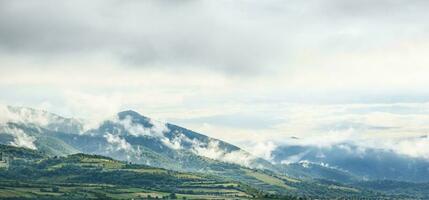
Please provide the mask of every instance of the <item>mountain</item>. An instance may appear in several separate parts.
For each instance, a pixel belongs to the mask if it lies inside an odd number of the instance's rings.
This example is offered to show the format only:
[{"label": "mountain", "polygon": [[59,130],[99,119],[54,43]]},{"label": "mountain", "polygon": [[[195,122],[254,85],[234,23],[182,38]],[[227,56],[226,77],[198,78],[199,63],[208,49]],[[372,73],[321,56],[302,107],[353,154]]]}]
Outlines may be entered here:
[{"label": "mountain", "polygon": [[0,105],[0,110],[4,119],[3,121],[19,123],[28,125],[32,125],[54,131],[58,132],[77,133],[82,132],[84,124],[82,120],[78,120],[73,118],[67,118],[42,110],[32,109],[34,108],[20,107],[9,106],[1,107]]},{"label": "mountain", "polygon": [[259,168],[275,168],[267,161],[255,157],[235,146],[172,124],[159,122],[143,116],[133,111],[125,111],[119,113],[111,119],[102,122],[99,127],[79,132],[68,132],[49,129],[46,124],[30,123],[24,120],[9,121],[3,125],[0,134],[0,143],[36,149],[48,155],[64,156],[80,152],[81,153],[102,155],[129,162],[180,171],[193,172],[202,172],[224,177],[230,178],[255,185],[256,189],[274,191],[278,193],[287,194],[283,186],[269,184],[262,180],[252,176],[242,167]]},{"label": "mountain", "polygon": [[[344,143],[327,147],[305,146],[291,145],[279,147],[272,152],[273,160],[279,163],[291,163],[290,166],[294,166],[297,163],[306,163],[314,168],[319,167],[329,168],[341,171],[345,174],[350,174],[363,180],[392,180],[418,182],[428,182],[429,178],[429,161],[398,154],[392,151],[382,149],[366,148],[361,148],[351,144]],[[341,180],[337,178],[336,180]]]},{"label": "mountain", "polygon": [[[45,111],[41,111],[29,108],[8,107],[2,110],[5,117],[0,118],[0,144],[26,148],[45,160],[51,160],[56,157],[67,163],[70,155],[90,155],[105,156],[119,161],[127,165],[137,165],[174,171],[178,173],[194,173],[217,178],[223,181],[236,182],[253,190],[252,195],[260,195],[273,197],[284,196],[290,196],[314,198],[333,198],[386,197],[423,198],[427,195],[424,189],[428,185],[424,183],[417,183],[418,190],[406,189],[401,190],[400,185],[409,181],[420,182],[427,182],[427,163],[422,160],[418,160],[375,149],[364,154],[352,154],[353,146],[341,146],[326,148],[306,146],[280,146],[272,153],[273,160],[269,161],[256,157],[234,145],[193,131],[170,123],[165,123],[151,119],[131,110],[120,112],[116,115],[103,121],[97,126],[88,129],[83,120],[62,117]],[[40,170],[50,169],[50,165],[38,166]],[[107,180],[103,179],[102,183],[111,184]],[[78,181],[73,179],[66,181],[68,183]],[[85,174],[89,177],[95,174]],[[26,177],[32,180],[36,177]]]},{"label": "mountain", "polygon": [[10,162],[10,167],[6,171],[0,167],[0,199],[103,199],[160,198],[215,199],[248,199],[262,194],[250,187],[235,181],[230,181],[219,177],[198,173],[188,173],[172,171],[143,165],[131,164],[103,156],[82,154],[82,153],[69,155],[65,157],[49,157],[39,152],[29,149],[0,145],[0,152],[13,158]]},{"label": "mountain", "polygon": [[96,129],[84,130],[82,121],[63,117],[43,111],[28,108],[12,107],[7,107],[9,119],[0,125],[0,143],[26,147],[45,151],[53,155],[65,155],[78,152],[93,153],[112,156],[118,159],[144,164],[168,166],[177,169],[196,170],[201,167],[195,168],[195,164],[201,164],[195,156],[201,156],[213,159],[220,159],[227,162],[234,162],[253,167],[262,167],[271,163],[255,157],[235,146],[206,136],[172,124],[159,122],[143,116],[133,111],[127,111],[121,112],[111,119],[103,122]]},{"label": "mountain", "polygon": [[[359,198],[372,199],[384,199],[401,198],[416,199],[429,196],[427,190],[423,190],[425,185],[415,184],[417,189],[411,190],[415,193],[407,194],[409,190],[403,189],[401,194],[387,194],[366,189],[363,182],[361,187],[353,187],[323,180],[304,181],[276,174],[268,171],[245,168],[239,170],[249,179],[262,180],[268,185],[274,186],[264,190],[254,189],[259,183],[246,184],[243,181],[205,173],[180,172],[120,161],[105,156],[84,154],[80,153],[61,157],[52,157],[32,149],[0,145],[0,153],[14,158],[9,159],[9,166],[6,170],[0,166],[0,199],[7,199],[134,199],[163,198],[172,199],[176,198],[189,199],[312,199],[316,198],[330,199],[334,198],[345,199],[355,199]],[[388,190],[395,190],[394,182],[387,185]],[[382,183],[364,183],[377,185],[383,190]],[[276,187],[282,188],[279,193],[275,191]]]},{"label": "mountain", "polygon": [[120,160],[160,167],[165,167],[170,169],[190,171],[209,170],[212,164],[211,160],[218,160],[230,163],[239,163],[249,167],[262,168],[272,166],[269,162],[255,157],[235,146],[227,143],[172,124],[159,122],[143,116],[133,111],[125,111],[117,114],[115,118],[102,122],[98,128],[89,130],[81,134],[71,134],[64,132],[56,132],[55,137],[81,152],[103,155],[108,155]]}]

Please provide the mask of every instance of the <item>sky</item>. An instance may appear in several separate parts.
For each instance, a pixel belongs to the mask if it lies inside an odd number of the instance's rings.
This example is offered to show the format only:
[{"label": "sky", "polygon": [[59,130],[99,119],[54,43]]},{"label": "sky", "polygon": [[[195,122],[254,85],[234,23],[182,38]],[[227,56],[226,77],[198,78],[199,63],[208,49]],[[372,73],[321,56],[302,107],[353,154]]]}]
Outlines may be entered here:
[{"label": "sky", "polygon": [[290,137],[302,138],[304,143],[323,145],[345,141],[360,141],[365,144],[382,139],[394,139],[391,146],[401,143],[399,152],[415,156],[429,155],[429,150],[413,148],[409,146],[424,146],[429,142],[416,139],[426,135],[429,127],[429,92],[426,88],[429,84],[429,25],[428,0],[363,0],[359,1],[329,0],[152,0],[57,1],[53,0],[15,1],[0,0],[0,104],[32,107],[43,109],[66,116],[100,120],[122,110],[135,110],[147,116],[181,125],[216,138],[220,138],[266,157],[266,153],[258,150],[270,149],[287,142]]}]

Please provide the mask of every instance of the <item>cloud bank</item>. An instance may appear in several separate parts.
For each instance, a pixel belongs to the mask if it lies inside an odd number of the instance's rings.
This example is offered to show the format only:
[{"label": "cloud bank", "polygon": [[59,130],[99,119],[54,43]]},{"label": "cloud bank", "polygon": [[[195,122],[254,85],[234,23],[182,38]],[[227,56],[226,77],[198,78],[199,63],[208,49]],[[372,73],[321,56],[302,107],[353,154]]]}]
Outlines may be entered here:
[{"label": "cloud bank", "polygon": [[[366,146],[380,140],[387,141],[378,148],[391,149],[410,156],[425,157],[426,136],[428,131],[428,73],[429,35],[427,23],[429,2],[422,0],[407,0],[351,1],[333,0],[287,1],[273,0],[161,1],[157,0],[127,1],[108,0],[61,2],[50,0],[38,0],[30,2],[24,0],[0,1],[0,103],[44,108],[68,117],[83,117],[91,120],[81,129],[86,130],[99,126],[99,122],[122,109],[133,109],[156,118],[165,119],[238,145],[257,156],[270,159],[272,150],[286,142],[325,147],[343,142],[358,143]],[[0,123],[9,120],[34,123],[43,126],[52,126],[53,116],[35,115],[24,110],[18,116],[0,107]],[[179,137],[169,140],[162,137],[162,130],[145,130],[123,121],[132,135],[158,135],[166,145],[178,149],[182,148],[179,141],[187,139]],[[196,151],[212,157],[223,154],[213,143],[210,148]],[[121,138],[107,136],[113,144],[122,144]]]}]

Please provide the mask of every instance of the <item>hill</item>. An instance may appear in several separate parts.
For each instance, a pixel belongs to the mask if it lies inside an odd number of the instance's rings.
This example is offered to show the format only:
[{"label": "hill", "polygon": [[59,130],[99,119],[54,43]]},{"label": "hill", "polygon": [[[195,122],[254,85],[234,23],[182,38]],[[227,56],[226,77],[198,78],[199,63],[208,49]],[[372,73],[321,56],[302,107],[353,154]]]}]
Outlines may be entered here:
[{"label": "hill", "polygon": [[[400,195],[395,190],[399,191],[398,184],[390,183],[390,187],[382,188],[378,182],[377,190],[371,190],[367,187],[376,183],[363,182],[354,186],[345,185],[330,181],[320,180],[307,181],[293,178],[267,171],[247,168],[233,165],[238,168],[225,168],[225,172],[229,176],[219,176],[209,173],[199,173],[181,172],[115,160],[109,157],[97,155],[91,155],[79,153],[61,157],[49,157],[33,150],[29,149],[0,145],[3,154],[14,152],[15,157],[11,160],[9,169],[0,169],[0,199],[73,199],[92,198],[101,199],[160,198],[169,198],[173,197],[191,199],[286,199],[341,198],[350,199],[357,198],[380,199],[389,199],[393,197],[416,199],[426,197],[427,193],[424,189],[426,185],[418,184],[418,189],[403,189]],[[233,170],[236,175],[230,175]]]},{"label": "hill", "polygon": [[[385,189],[377,187],[377,182],[366,181],[365,177],[342,169],[310,161],[310,154],[317,158],[317,151],[312,151],[307,155],[309,159],[287,164],[275,164],[254,156],[234,145],[204,135],[173,124],[160,122],[141,115],[133,111],[124,111],[90,129],[85,129],[82,120],[68,119],[52,114],[27,108],[14,108],[9,111],[15,113],[15,117],[0,125],[0,143],[26,148],[16,148],[2,145],[3,151],[17,152],[8,170],[3,170],[5,177],[2,182],[10,186],[14,184],[10,180],[25,184],[58,185],[51,183],[66,184],[80,184],[113,185],[115,186],[104,190],[110,191],[117,187],[133,187],[144,188],[152,192],[188,194],[185,185],[192,188],[207,187],[208,183],[218,185],[223,182],[236,191],[230,193],[244,195],[243,198],[258,197],[280,198],[290,196],[312,198],[388,198],[392,197],[411,198],[422,198],[427,194],[424,189],[413,190]],[[287,158],[294,153],[293,149],[286,152],[279,149],[274,152],[275,159]],[[139,173],[144,169],[152,169],[157,172],[162,171],[164,175]],[[185,179],[173,174],[183,174],[203,180],[203,182]],[[428,187],[423,183],[418,183],[419,188]],[[392,180],[399,187],[402,182]],[[207,194],[217,194],[211,190]],[[152,180],[145,183],[143,179]],[[206,194],[198,190],[200,195]],[[219,196],[229,196],[223,193]],[[235,183],[235,187],[229,185]]]},{"label": "hill", "polygon": [[0,199],[14,198],[18,199],[29,198],[40,199],[44,198],[67,199],[98,198],[106,199],[139,198],[155,197],[159,198],[172,197],[192,199],[241,198],[249,198],[259,195],[255,189],[235,181],[230,181],[217,177],[199,173],[189,173],[179,172],[119,161],[104,156],[81,154],[75,154],[64,157],[35,157],[39,159],[30,158],[26,155],[35,155],[32,150],[1,145],[2,153],[19,152],[14,159],[10,161],[10,166],[8,170],[0,170]]}]

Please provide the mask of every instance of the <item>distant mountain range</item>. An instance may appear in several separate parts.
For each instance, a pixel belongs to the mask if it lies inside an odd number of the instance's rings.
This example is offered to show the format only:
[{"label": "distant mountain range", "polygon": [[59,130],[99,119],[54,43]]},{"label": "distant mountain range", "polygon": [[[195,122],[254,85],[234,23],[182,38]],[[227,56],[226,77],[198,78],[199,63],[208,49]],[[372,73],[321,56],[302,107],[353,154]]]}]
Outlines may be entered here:
[{"label": "distant mountain range", "polygon": [[[62,117],[48,112],[29,108],[9,106],[1,112],[4,117],[0,118],[0,144],[16,146],[35,150],[46,156],[64,156],[80,153],[107,156],[124,162],[184,172],[204,173],[240,182],[260,191],[266,191],[284,195],[292,194],[298,196],[327,197],[327,193],[344,196],[377,196],[377,192],[383,195],[397,195],[398,191],[416,198],[420,198],[427,194],[422,191],[429,179],[429,163],[425,160],[407,157],[383,150],[375,149],[367,149],[359,154],[355,153],[357,147],[347,144],[343,144],[325,148],[306,146],[281,146],[272,152],[273,161],[256,157],[236,146],[204,135],[173,124],[160,122],[141,115],[133,111],[123,111],[102,122],[96,127],[88,128],[83,120]],[[400,190],[401,185],[416,184],[420,190]],[[380,185],[389,183],[389,189],[384,190]]]},{"label": "distant mountain range", "polygon": [[278,163],[285,162],[311,163],[349,173],[364,180],[392,180],[418,182],[429,182],[429,161],[425,159],[415,158],[404,155],[401,155],[389,150],[370,148],[363,148],[350,144],[345,143],[333,145],[328,147],[304,146],[292,145],[279,147],[272,152],[273,160]]},{"label": "distant mountain range", "polygon": [[[321,199],[356,199],[360,198],[373,199],[411,198],[415,199],[428,197],[428,193],[422,192],[426,185],[418,184],[400,183],[412,189],[408,191],[401,190],[399,194],[386,194],[364,188],[370,184],[375,187],[381,187],[385,190],[386,182],[371,182],[361,183],[363,186],[349,186],[324,180],[305,181],[273,173],[269,171],[250,169],[236,165],[232,167],[227,165],[220,166],[222,171],[234,171],[235,175],[229,174],[214,174],[207,172],[180,172],[115,160],[109,157],[79,153],[66,156],[49,156],[41,152],[21,147],[16,147],[5,145],[0,145],[1,158],[0,162],[4,164],[4,157],[8,158],[5,165],[0,165],[0,199],[150,199],[174,199],[178,198],[183,199],[282,199],[286,200]],[[399,185],[395,182],[389,182],[386,187],[395,190]]]},{"label": "distant mountain range", "polygon": [[0,130],[0,143],[26,147],[40,150],[52,155],[65,155],[80,152],[110,156],[120,160],[178,170],[188,170],[195,171],[209,167],[204,164],[208,159],[234,163],[254,168],[263,168],[272,166],[269,162],[253,156],[240,148],[230,144],[169,123],[162,123],[143,116],[133,111],[125,111],[119,113],[111,119],[104,121],[96,128],[85,130],[83,122],[79,120],[66,118],[53,114],[28,108],[9,107],[9,111],[16,115],[14,120],[7,121]]}]

